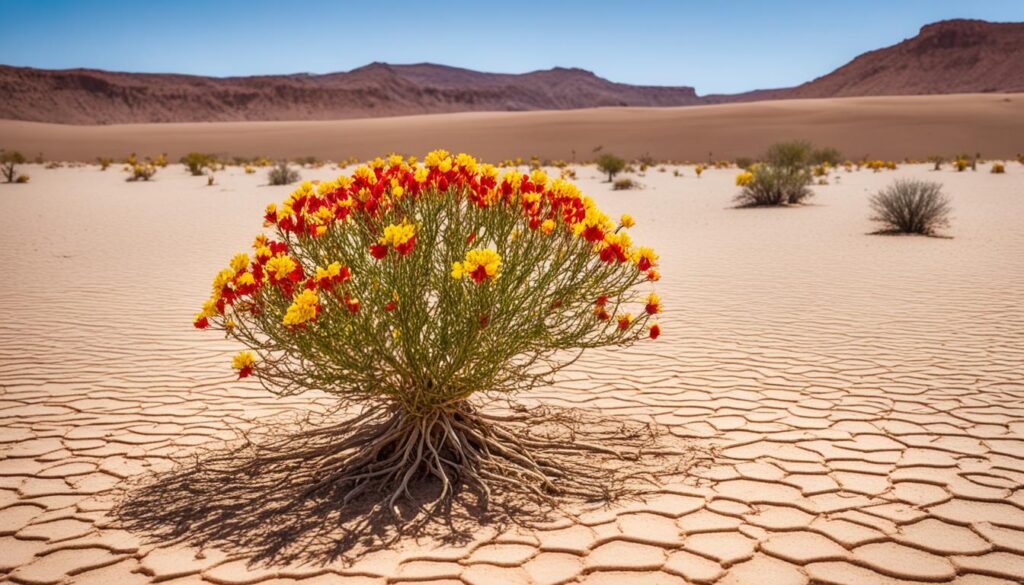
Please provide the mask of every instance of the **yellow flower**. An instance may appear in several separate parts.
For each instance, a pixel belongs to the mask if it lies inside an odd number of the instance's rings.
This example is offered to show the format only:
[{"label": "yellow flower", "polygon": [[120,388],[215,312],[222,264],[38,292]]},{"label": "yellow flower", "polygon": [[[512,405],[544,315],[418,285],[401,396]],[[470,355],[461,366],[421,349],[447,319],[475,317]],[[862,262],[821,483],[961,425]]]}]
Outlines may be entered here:
[{"label": "yellow flower", "polygon": [[633,253],[632,258],[633,262],[638,266],[639,270],[646,271],[655,266],[658,260],[658,256],[653,249],[646,247],[640,247]]},{"label": "yellow flower", "polygon": [[253,352],[249,351],[241,351],[233,357],[232,363],[232,367],[238,370],[242,370],[246,368],[250,368],[256,361]]},{"label": "yellow flower", "polygon": [[287,279],[292,272],[298,267],[292,258],[284,254],[279,254],[267,261],[265,268],[268,274],[275,280],[282,280]]},{"label": "yellow flower", "polygon": [[450,153],[443,149],[437,149],[427,154],[424,159],[424,163],[427,168],[441,167],[442,163],[447,162],[447,169],[442,169],[443,173],[450,169],[451,163]]},{"label": "yellow flower", "polygon": [[552,233],[555,227],[555,222],[550,219],[546,219],[540,224],[540,229],[543,233],[548,234]]},{"label": "yellow flower", "polygon": [[541,169],[536,169],[531,172],[530,179],[535,185],[539,187],[543,187],[546,185],[548,178],[545,172]]},{"label": "yellow flower", "polygon": [[736,177],[735,182],[737,186],[745,186],[749,184],[753,181],[754,177],[753,173],[748,171],[739,173]]},{"label": "yellow flower", "polygon": [[253,274],[248,272],[246,272],[237,277],[236,283],[239,288],[250,287],[254,287],[256,284],[255,278]]},{"label": "yellow flower", "polygon": [[401,225],[392,224],[384,228],[383,234],[379,241],[380,244],[390,246],[401,251],[402,250],[409,247],[408,243],[416,236],[417,224],[411,224],[404,220]]},{"label": "yellow flower", "polygon": [[231,261],[230,264],[231,269],[237,274],[246,270],[249,264],[249,256],[245,253],[239,253],[234,256]]},{"label": "yellow flower", "polygon": [[257,250],[263,247],[267,246],[268,240],[267,236],[263,234],[260,234],[255,237],[253,244],[253,249]]},{"label": "yellow flower", "polygon": [[235,275],[235,272],[229,268],[225,268],[217,273],[212,284],[212,290],[215,296],[219,298],[219,296],[225,286],[231,282]]},{"label": "yellow flower", "polygon": [[623,214],[620,219],[621,226],[627,228],[631,228],[635,226],[635,221],[633,217],[629,214]]},{"label": "yellow flower", "polygon": [[501,262],[501,256],[493,249],[488,248],[484,249],[475,249],[468,251],[463,262],[454,262],[451,275],[454,279],[460,279],[467,275],[471,277],[476,283],[480,283],[487,279],[493,279],[497,277]]},{"label": "yellow flower", "polygon": [[422,167],[418,167],[414,173],[414,178],[416,182],[422,184],[426,182],[428,178],[429,174],[429,169]]},{"label": "yellow flower", "polygon": [[317,314],[317,306],[319,302],[319,298],[317,294],[314,290],[306,289],[293,297],[293,303],[289,306],[283,319],[283,324],[292,326],[303,324],[315,318]]},{"label": "yellow flower", "polygon": [[458,167],[471,173],[475,173],[477,169],[477,162],[475,158],[465,153],[459,153],[456,157],[455,161]]},{"label": "yellow flower", "polygon": [[212,317],[218,315],[219,311],[217,309],[217,301],[211,298],[203,303],[202,310],[200,314],[204,317]]}]

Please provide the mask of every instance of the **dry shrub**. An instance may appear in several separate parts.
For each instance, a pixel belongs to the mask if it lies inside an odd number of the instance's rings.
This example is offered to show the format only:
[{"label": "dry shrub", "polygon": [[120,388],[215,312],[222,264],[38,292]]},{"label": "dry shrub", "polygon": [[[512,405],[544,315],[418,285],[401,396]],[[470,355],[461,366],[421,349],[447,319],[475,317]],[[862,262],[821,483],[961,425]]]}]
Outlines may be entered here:
[{"label": "dry shrub", "polygon": [[632,179],[624,177],[615,180],[613,184],[613,190],[631,190],[640,188],[640,184]]},{"label": "dry shrub", "polygon": [[295,170],[290,168],[287,162],[281,161],[268,172],[268,181],[270,185],[285,185],[293,183],[299,180],[299,173]]},{"label": "dry shrub", "polygon": [[882,224],[883,228],[877,233],[906,233],[928,235],[933,235],[939,228],[948,226],[951,209],[948,197],[943,193],[941,183],[911,179],[900,179],[873,196],[870,201],[874,214],[871,219]]}]

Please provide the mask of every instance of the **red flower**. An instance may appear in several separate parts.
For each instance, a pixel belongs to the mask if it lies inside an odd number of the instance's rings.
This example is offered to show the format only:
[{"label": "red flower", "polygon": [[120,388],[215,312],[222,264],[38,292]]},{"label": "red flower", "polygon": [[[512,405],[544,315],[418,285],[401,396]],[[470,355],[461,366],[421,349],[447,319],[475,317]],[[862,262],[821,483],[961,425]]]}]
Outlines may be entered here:
[{"label": "red flower", "polygon": [[252,366],[246,366],[239,370],[238,379],[242,379],[247,377],[251,375],[253,370]]},{"label": "red flower", "polygon": [[657,339],[661,332],[661,327],[656,323],[650,326],[650,333],[649,335],[652,340]]},{"label": "red flower", "polygon": [[652,265],[649,259],[645,257],[641,257],[638,263],[638,269],[641,271],[646,271],[650,269]]},{"label": "red flower", "polygon": [[603,241],[605,237],[605,233],[598,225],[592,225],[587,227],[583,230],[581,235],[588,241],[595,242]]},{"label": "red flower", "polygon": [[376,243],[370,245],[369,249],[372,256],[377,259],[382,259],[387,256],[388,250],[387,245]]},{"label": "red flower", "polygon": [[488,274],[484,265],[480,265],[470,273],[471,278],[473,279],[475,283],[479,284],[488,278]]},{"label": "red flower", "polygon": [[467,238],[467,244],[472,243],[474,240],[476,236],[475,232],[472,232]]},{"label": "red flower", "polygon": [[345,300],[346,305],[350,313],[354,314],[358,312],[361,304],[359,300],[346,295]]},{"label": "red flower", "polygon": [[[416,241],[416,237],[414,236],[405,242],[396,246],[395,247],[396,251],[402,256],[406,255],[414,249]],[[386,249],[385,252],[386,255]]]},{"label": "red flower", "polygon": [[394,310],[398,307],[396,301],[392,300],[385,305],[384,309],[389,312]]},{"label": "red flower", "polygon": [[595,302],[595,305],[602,307],[606,304],[608,300],[608,296],[606,295],[600,295]]},{"label": "red flower", "polygon": [[204,316],[199,318],[194,321],[194,326],[198,329],[206,329],[209,325],[208,318]]}]

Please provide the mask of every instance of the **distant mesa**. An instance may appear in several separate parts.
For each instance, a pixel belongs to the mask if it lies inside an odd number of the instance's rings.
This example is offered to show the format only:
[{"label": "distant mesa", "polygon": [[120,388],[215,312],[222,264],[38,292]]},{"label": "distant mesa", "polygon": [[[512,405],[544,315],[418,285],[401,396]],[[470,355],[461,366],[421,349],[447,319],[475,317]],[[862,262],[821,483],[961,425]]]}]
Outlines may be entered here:
[{"label": "distant mesa", "polygon": [[795,87],[752,91],[740,94],[698,96],[692,87],[637,86],[612,82],[583,69],[562,67],[520,74],[489,73],[428,63],[397,65],[376,62],[347,72],[218,78],[175,74],[122,73],[88,69],[48,70],[0,65],[0,118],[66,124],[103,124],[161,122],[315,120],[457,112],[551,110],[620,106],[663,107],[779,99],[1024,91],[1024,23],[993,23],[976,20],[947,20],[924,26],[918,35],[893,46],[865,53],[833,72]]}]

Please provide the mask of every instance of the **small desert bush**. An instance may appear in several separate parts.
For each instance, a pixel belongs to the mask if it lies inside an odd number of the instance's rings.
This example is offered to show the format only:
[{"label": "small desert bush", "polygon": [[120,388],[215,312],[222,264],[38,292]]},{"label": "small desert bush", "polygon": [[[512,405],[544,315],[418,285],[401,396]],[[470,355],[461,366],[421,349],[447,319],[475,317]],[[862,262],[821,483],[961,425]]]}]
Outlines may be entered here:
[{"label": "small desert bush", "polygon": [[152,159],[152,164],[157,167],[164,168],[168,166],[169,162],[166,153],[162,153]]},{"label": "small desert bush", "polygon": [[799,140],[776,143],[769,147],[764,157],[765,164],[769,166],[784,168],[804,168],[812,164],[811,157],[813,148],[810,142]]},{"label": "small desert bush", "polygon": [[784,205],[801,203],[814,194],[809,187],[813,180],[810,167],[811,144],[802,140],[774,144],[769,147],[763,158],[764,162],[752,165],[749,171],[751,177],[745,177],[741,192],[735,198],[737,205],[741,207]]},{"label": "small desert bush", "polygon": [[695,166],[694,171],[698,178],[700,178],[704,170],[704,166],[699,164]]},{"label": "small desert bush", "polygon": [[214,169],[216,165],[216,158],[210,154],[198,152],[191,152],[180,158],[180,163],[186,166],[186,167],[193,176],[202,176],[206,168]]},{"label": "small desert bush", "polygon": [[735,199],[738,206],[743,207],[786,205],[801,203],[814,194],[809,187],[812,181],[811,173],[804,167],[780,167],[765,163],[754,166],[751,176]]},{"label": "small desert bush", "polygon": [[940,155],[930,155],[926,160],[934,165],[933,170],[937,171],[941,169],[942,164],[945,162],[945,158]]},{"label": "small desert bush", "polygon": [[613,190],[630,190],[639,188],[639,183],[629,178],[624,177],[615,180],[613,184]]},{"label": "small desert bush", "polygon": [[881,233],[910,233],[928,235],[934,234],[937,229],[948,225],[951,209],[948,197],[943,193],[941,183],[909,179],[900,179],[873,196],[870,201],[874,214],[871,219],[882,224]]},{"label": "small desert bush", "polygon": [[16,169],[17,165],[24,164],[26,160],[23,154],[18,151],[12,151],[0,150],[0,171],[7,183],[13,183],[16,179]]},{"label": "small desert bush", "polygon": [[290,168],[286,161],[280,162],[268,172],[268,180],[270,185],[285,185],[293,183],[299,180],[299,173],[295,170]]},{"label": "small desert bush", "polygon": [[135,164],[125,167],[125,170],[130,174],[126,180],[130,182],[141,181],[148,181],[154,176],[157,171],[157,167],[147,160],[146,162],[136,162]]},{"label": "small desert bush", "polygon": [[256,172],[254,167],[250,164],[245,164],[244,169],[245,174],[253,174]]},{"label": "small desert bush", "polygon": [[996,174],[1000,174],[1005,173],[1005,167],[1003,163],[993,163],[990,172]]},{"label": "small desert bush", "polygon": [[15,180],[15,183],[24,184],[24,183],[28,183],[30,180],[30,176],[27,174],[19,174]]},{"label": "small desert bush", "polygon": [[836,148],[830,147],[814,148],[809,155],[809,163],[813,165],[821,165],[826,164],[829,166],[836,166],[840,164],[842,160],[842,155]]},{"label": "small desert bush", "polygon": [[114,159],[105,157],[97,157],[97,161],[100,167],[100,170],[103,171],[107,170],[110,166],[110,165],[114,163]]},{"label": "small desert bush", "polygon": [[966,170],[970,166],[970,162],[965,156],[961,155],[956,158],[953,163],[955,168],[958,172],[962,172]]},{"label": "small desert bush", "polygon": [[514,168],[504,173],[465,154],[453,155],[443,150],[429,153],[421,167],[394,157],[376,160],[332,181],[304,182],[280,205],[269,204],[264,217],[274,236],[257,235],[252,253],[240,252],[213,279],[212,294],[192,321],[198,329],[213,328],[246,347],[231,362],[239,377],[255,376],[269,391],[286,396],[310,390],[333,396],[348,420],[320,430],[328,440],[315,449],[291,442],[267,456],[300,462],[315,480],[334,489],[340,506],[363,493],[398,513],[397,502],[413,498],[411,484],[431,477],[439,487],[438,503],[468,487],[485,498],[502,490],[521,489],[527,493],[587,493],[606,499],[592,471],[565,468],[548,448],[571,451],[585,446],[535,435],[522,441],[511,423],[543,423],[544,408],[511,409],[508,416],[487,408],[547,383],[584,348],[623,347],[661,334],[653,318],[662,311],[659,295],[641,289],[659,278],[653,249],[634,246],[626,230],[635,221],[626,215],[616,224],[573,184],[535,170],[527,176]]},{"label": "small desert bush", "polygon": [[608,182],[612,182],[617,174],[623,171],[627,166],[627,162],[623,159],[613,154],[607,153],[600,156],[597,160],[597,168],[603,173],[607,174],[608,178]]},{"label": "small desert bush", "polygon": [[738,174],[735,179],[735,184],[742,187],[748,185],[753,181],[754,177],[754,173],[749,171],[745,171]]},{"label": "small desert bush", "polygon": [[755,162],[754,158],[748,157],[738,157],[735,162],[736,166],[741,169],[746,171],[750,170],[750,168]]}]

